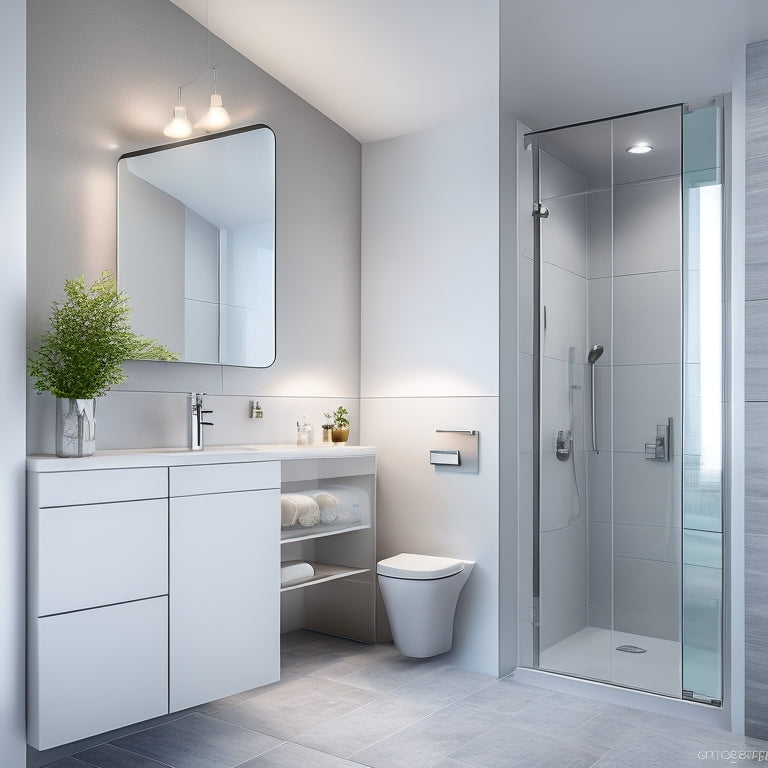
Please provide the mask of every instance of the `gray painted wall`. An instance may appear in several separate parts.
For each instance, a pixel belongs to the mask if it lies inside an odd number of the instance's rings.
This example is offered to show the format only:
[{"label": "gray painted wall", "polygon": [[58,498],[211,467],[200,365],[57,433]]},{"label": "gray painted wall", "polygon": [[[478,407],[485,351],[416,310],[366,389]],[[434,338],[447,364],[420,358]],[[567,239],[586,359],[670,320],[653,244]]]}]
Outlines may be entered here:
[{"label": "gray painted wall", "polygon": [[745,320],[746,331],[745,400],[745,633],[746,678],[745,721],[747,735],[768,739],[768,453],[765,449],[765,435],[768,428],[768,138],[768,42],[747,46],[746,127],[746,255],[745,274],[746,295]]},{"label": "gray painted wall", "polygon": [[0,26],[0,63],[4,71],[14,74],[6,84],[4,98],[8,112],[0,125],[0,164],[4,170],[0,178],[0,230],[2,234],[3,278],[0,282],[0,353],[3,363],[0,367],[0,391],[9,406],[3,416],[3,439],[0,445],[0,624],[3,629],[0,635],[0,764],[6,768],[23,768],[26,760],[24,673],[25,611],[24,416],[23,400],[25,388],[24,362],[25,246],[26,241],[25,198],[25,77],[23,64],[25,56],[25,0],[8,0],[3,6],[3,22]]},{"label": "gray painted wall", "polygon": [[[206,436],[209,444],[288,442],[295,440],[296,420],[308,411],[319,428],[322,413],[344,402],[353,414],[353,440],[357,439],[360,356],[360,200],[361,150],[358,141],[235,51],[213,37],[210,60],[217,66],[217,84],[235,127],[264,122],[275,131],[277,164],[277,361],[269,370],[147,362],[128,363],[129,382],[98,401],[97,448],[175,446],[186,442],[185,392],[206,391],[215,414]],[[66,3],[30,0],[28,4],[28,315],[28,338],[31,345],[47,322],[50,302],[61,294],[64,279],[84,273],[89,280],[116,265],[116,162],[124,152],[168,143],[161,133],[176,100],[177,86],[198,74],[206,64],[206,30],[167,0],[71,0]],[[53,451],[53,397],[29,395],[27,440],[29,453]],[[210,94],[211,78],[205,76],[184,91],[184,101],[193,119],[202,114]],[[258,423],[247,419],[249,399],[260,398],[266,414]]]}]

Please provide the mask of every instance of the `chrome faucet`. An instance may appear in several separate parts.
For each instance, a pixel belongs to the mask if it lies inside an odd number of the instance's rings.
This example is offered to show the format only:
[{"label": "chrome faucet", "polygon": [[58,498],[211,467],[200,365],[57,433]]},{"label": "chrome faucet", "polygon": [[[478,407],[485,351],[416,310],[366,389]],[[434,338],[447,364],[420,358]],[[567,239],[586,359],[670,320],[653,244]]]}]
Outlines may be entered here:
[{"label": "chrome faucet", "polygon": [[190,431],[190,450],[195,451],[203,449],[203,426],[210,425],[214,424],[204,420],[204,414],[213,414],[213,410],[203,410],[203,397],[205,393],[192,393],[189,395]]}]

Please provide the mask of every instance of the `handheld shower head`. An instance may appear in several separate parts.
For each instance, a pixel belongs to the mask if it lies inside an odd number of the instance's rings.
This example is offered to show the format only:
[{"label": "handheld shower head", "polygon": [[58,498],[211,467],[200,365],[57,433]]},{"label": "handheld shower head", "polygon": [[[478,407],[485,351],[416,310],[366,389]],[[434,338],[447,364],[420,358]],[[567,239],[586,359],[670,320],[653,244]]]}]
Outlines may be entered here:
[{"label": "handheld shower head", "polygon": [[587,359],[587,364],[593,365],[602,355],[604,351],[604,348],[602,344],[595,344],[591,349],[588,354]]}]

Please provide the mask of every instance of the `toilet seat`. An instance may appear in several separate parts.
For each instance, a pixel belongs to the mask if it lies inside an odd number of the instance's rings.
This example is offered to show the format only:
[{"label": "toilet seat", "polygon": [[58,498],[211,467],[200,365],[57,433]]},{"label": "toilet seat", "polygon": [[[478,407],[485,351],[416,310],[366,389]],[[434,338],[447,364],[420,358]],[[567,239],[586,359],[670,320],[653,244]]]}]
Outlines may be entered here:
[{"label": "toilet seat", "polygon": [[461,572],[464,568],[464,561],[457,559],[407,553],[404,553],[379,561],[377,565],[377,571],[379,575],[402,579],[421,580],[428,580],[445,578]]}]

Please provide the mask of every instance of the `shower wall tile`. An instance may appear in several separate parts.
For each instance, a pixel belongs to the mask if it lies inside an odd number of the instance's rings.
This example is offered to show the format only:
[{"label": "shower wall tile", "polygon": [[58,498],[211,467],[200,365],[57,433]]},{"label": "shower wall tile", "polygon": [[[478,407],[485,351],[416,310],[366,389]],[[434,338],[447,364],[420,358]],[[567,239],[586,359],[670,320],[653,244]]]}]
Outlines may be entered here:
[{"label": "shower wall tile", "polygon": [[745,310],[745,324],[746,328],[745,349],[745,395],[747,400],[768,400],[768,300],[746,301]]},{"label": "shower wall tile", "polygon": [[583,277],[586,277],[586,201],[584,195],[575,195],[567,197],[556,198],[546,202],[550,214],[546,219],[542,219],[541,232],[541,256],[543,261],[560,267]]},{"label": "shower wall tile", "polygon": [[[657,425],[665,424],[671,415],[675,429],[679,434],[681,422],[681,363],[676,364],[619,366],[613,368],[614,378],[613,400],[614,410],[614,451],[643,453],[645,443],[655,439]],[[680,440],[675,440],[673,435],[673,449],[675,456],[681,452]]]},{"label": "shower wall tile", "polygon": [[747,701],[752,711],[747,716],[751,720],[752,731],[750,735],[768,734],[768,703],[763,697],[768,689],[768,536],[760,535],[752,535],[746,538],[745,555],[745,571],[746,587],[745,591],[746,619],[745,632],[747,640],[746,668],[747,692]]},{"label": "shower wall tile", "polygon": [[588,304],[588,329],[587,348],[591,349],[595,344],[603,344],[604,352],[600,360],[601,365],[610,365],[612,361],[612,319],[613,307],[612,278],[595,278],[587,280]]},{"label": "shower wall tile", "polygon": [[518,309],[518,351],[533,355],[533,323],[534,301],[533,291],[534,279],[534,264],[532,260],[523,254],[518,254],[518,276],[517,287]]},{"label": "shower wall tile", "polygon": [[619,557],[614,557],[614,628],[619,631],[652,636],[675,641],[679,640],[680,604],[680,593],[681,585],[679,565],[656,561]]},{"label": "shower wall tile", "polygon": [[746,110],[746,159],[768,155],[768,68],[765,63],[766,55],[764,42],[748,46],[747,51]]},{"label": "shower wall tile", "polygon": [[543,343],[542,347],[544,356],[568,361],[569,347],[575,346],[577,359],[586,360],[586,330],[587,326],[586,303],[586,279],[568,271],[549,264],[542,264],[542,304],[546,309],[546,329],[543,321],[541,329]]},{"label": "shower wall tile", "polygon": [[614,210],[613,233],[614,248],[613,261],[615,275],[632,275],[660,271],[681,270],[681,204],[679,179],[672,178],[618,187],[614,191]]},{"label": "shower wall tile", "polygon": [[747,280],[745,294],[747,301],[768,298],[768,217],[764,214],[768,208],[768,158],[762,157],[746,161],[746,193],[749,203],[745,212],[745,233],[746,237],[745,250]]},{"label": "shower wall tile", "polygon": [[[613,378],[613,367],[602,364],[602,358],[595,364],[595,391],[596,429],[597,445],[601,455],[613,450],[613,416],[612,412],[614,383]],[[591,419],[591,401],[590,401],[586,418]],[[589,421],[590,437],[590,448],[591,446],[591,421]]]},{"label": "shower wall tile", "polygon": [[540,610],[540,619],[542,624],[554,621],[567,616],[575,610],[582,610],[586,615],[586,596],[587,571],[585,554],[586,550],[586,525],[582,523],[542,533],[540,540],[541,553]]},{"label": "shower wall tile", "polygon": [[613,202],[611,189],[595,191],[587,194],[587,277],[591,279],[611,277],[613,272],[613,259],[612,255],[613,243]]},{"label": "shower wall tile", "polygon": [[541,198],[547,200],[556,197],[581,193],[585,191],[587,186],[585,178],[569,166],[547,153],[542,151],[540,157]]},{"label": "shower wall tile", "polygon": [[587,454],[588,479],[587,490],[587,505],[589,522],[595,522],[610,523],[612,518],[612,498],[613,490],[612,467],[612,454],[606,450],[599,453],[591,452]]},{"label": "shower wall tile", "polygon": [[551,647],[565,638],[574,634],[587,626],[587,607],[585,603],[577,606],[567,613],[552,620],[540,624],[540,650],[544,651]]},{"label": "shower wall tile", "polygon": [[[554,449],[555,436],[560,429],[566,432],[570,429],[570,410],[569,406],[570,390],[569,365],[566,361],[544,357],[541,362],[541,408],[542,450]],[[581,387],[573,390],[573,410],[577,440],[583,431],[584,417],[584,394],[583,383],[584,366],[574,365],[573,385]],[[581,441],[579,448],[583,448],[583,441]]]},{"label": "shower wall tile", "polygon": [[745,527],[749,535],[768,536],[768,452],[766,448],[766,435],[768,435],[768,402],[747,402],[745,406],[745,422],[747,426],[745,437]]},{"label": "shower wall tile", "polygon": [[618,557],[625,557],[680,564],[682,560],[681,555],[681,528],[668,526],[634,525],[615,523],[614,528],[614,554]]},{"label": "shower wall tile", "polygon": [[[540,531],[551,531],[571,525],[576,521],[584,521],[586,478],[586,457],[583,451],[572,455],[567,462],[559,461],[556,457],[554,451],[544,451],[541,455]],[[575,487],[573,460],[576,464],[575,476],[578,480],[578,493]]]},{"label": "shower wall tile", "polygon": [[747,47],[746,66],[746,74],[748,85],[758,79],[764,77],[768,77],[768,41],[762,41],[749,44]]},{"label": "shower wall tile", "polygon": [[679,362],[682,358],[681,345],[681,275],[678,271],[616,277],[614,281],[614,336],[613,359],[615,365],[623,365]]},{"label": "shower wall tile", "polygon": [[588,574],[588,604],[589,626],[609,628],[611,624],[612,582],[612,527],[610,522],[590,522],[588,526],[589,535],[588,548],[589,553]]},{"label": "shower wall tile", "polygon": [[614,519],[616,523],[634,526],[676,527],[680,525],[681,471],[681,456],[675,456],[673,462],[660,462],[645,459],[641,453],[614,453]]}]

